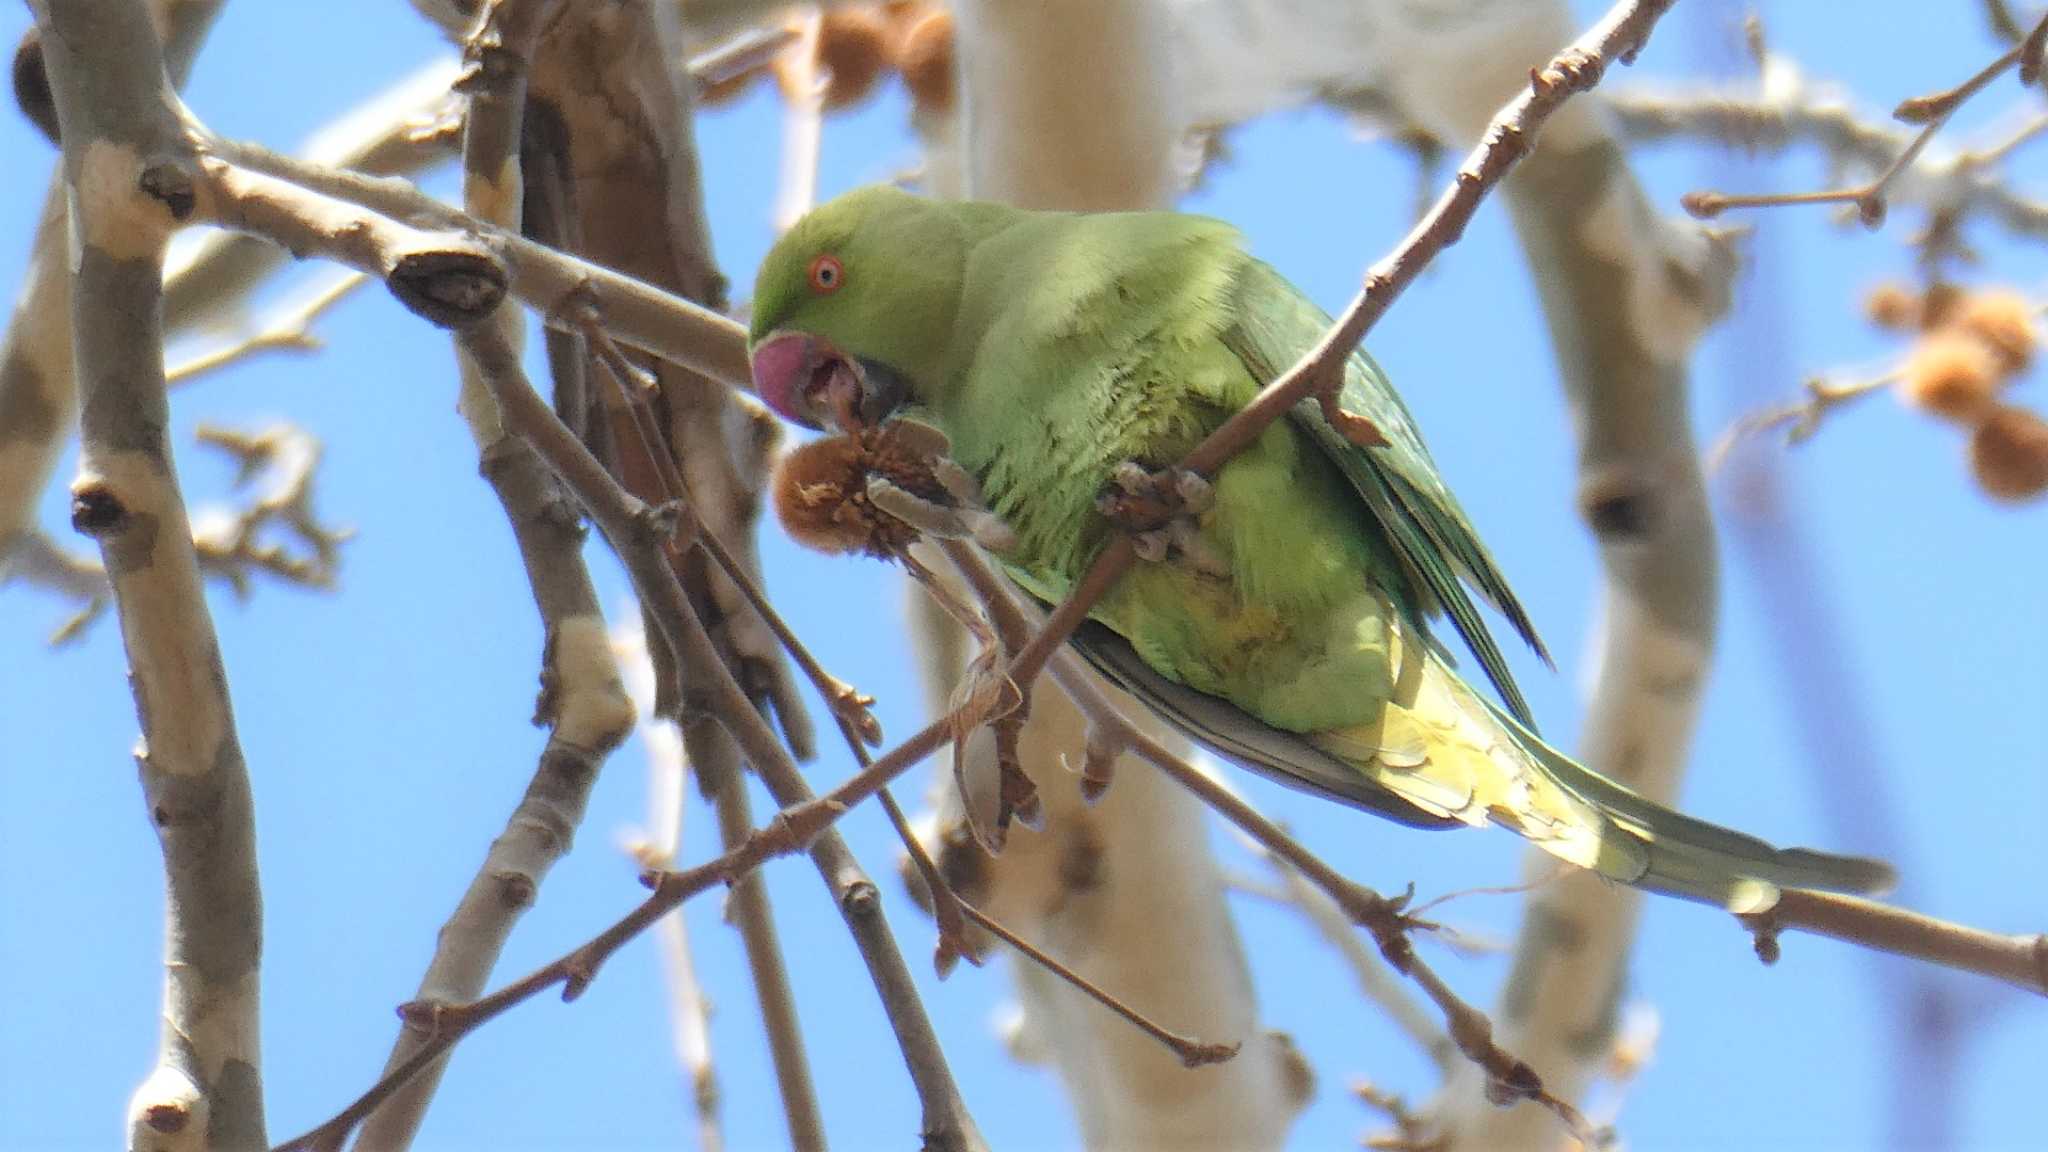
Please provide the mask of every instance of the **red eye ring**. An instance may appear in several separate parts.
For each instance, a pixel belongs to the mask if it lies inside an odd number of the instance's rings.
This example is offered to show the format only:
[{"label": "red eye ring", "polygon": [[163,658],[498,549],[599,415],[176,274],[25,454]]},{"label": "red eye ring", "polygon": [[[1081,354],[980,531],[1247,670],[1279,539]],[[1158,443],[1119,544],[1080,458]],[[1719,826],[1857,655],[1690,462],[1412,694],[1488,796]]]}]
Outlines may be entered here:
[{"label": "red eye ring", "polygon": [[813,259],[809,265],[807,277],[812,290],[819,294],[829,294],[836,291],[840,287],[845,275],[843,265],[837,257],[829,254],[820,254]]}]

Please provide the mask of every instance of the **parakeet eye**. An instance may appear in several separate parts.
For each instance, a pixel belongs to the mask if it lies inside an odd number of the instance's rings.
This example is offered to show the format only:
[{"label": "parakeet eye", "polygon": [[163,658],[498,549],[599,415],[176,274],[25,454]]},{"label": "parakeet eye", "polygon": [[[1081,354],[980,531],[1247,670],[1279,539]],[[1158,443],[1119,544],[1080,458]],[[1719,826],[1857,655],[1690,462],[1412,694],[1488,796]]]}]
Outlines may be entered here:
[{"label": "parakeet eye", "polygon": [[810,285],[817,294],[829,294],[839,289],[844,277],[844,268],[837,257],[827,254],[820,254],[809,264],[808,277]]}]

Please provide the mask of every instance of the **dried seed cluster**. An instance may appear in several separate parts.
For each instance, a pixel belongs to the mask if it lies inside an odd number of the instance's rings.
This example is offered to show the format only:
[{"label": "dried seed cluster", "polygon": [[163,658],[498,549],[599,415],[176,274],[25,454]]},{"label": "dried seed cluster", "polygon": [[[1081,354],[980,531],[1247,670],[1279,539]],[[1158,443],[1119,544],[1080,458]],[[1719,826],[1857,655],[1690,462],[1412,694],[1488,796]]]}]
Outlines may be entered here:
[{"label": "dried seed cluster", "polygon": [[792,538],[809,548],[830,554],[859,553],[881,558],[894,557],[918,537],[917,529],[875,507],[866,493],[869,476],[880,477],[923,499],[944,504],[952,499],[933,473],[930,457],[903,434],[901,423],[891,423],[855,434],[824,437],[798,446],[782,459],[772,485],[772,500],[779,521]]},{"label": "dried seed cluster", "polygon": [[785,97],[815,78],[822,86],[822,105],[830,111],[858,104],[891,74],[901,75],[917,112],[945,113],[952,107],[956,93],[953,15],[942,6],[912,0],[889,0],[885,2],[835,6],[821,15],[813,56],[805,61],[793,49],[768,66],[734,76],[704,90],[701,101],[713,106],[737,98],[765,73],[773,72]]},{"label": "dried seed cluster", "polygon": [[1976,482],[1991,497],[2009,501],[2027,500],[2048,492],[2048,422],[2032,411],[2001,399],[2006,389],[2032,366],[2041,341],[2035,305],[2011,289],[1970,290],[1950,283],[1939,283],[1920,293],[1898,284],[1881,285],[1866,296],[1865,312],[1878,327],[1916,334],[1900,375],[1896,392],[1905,404],[1969,429],[1969,461]]}]

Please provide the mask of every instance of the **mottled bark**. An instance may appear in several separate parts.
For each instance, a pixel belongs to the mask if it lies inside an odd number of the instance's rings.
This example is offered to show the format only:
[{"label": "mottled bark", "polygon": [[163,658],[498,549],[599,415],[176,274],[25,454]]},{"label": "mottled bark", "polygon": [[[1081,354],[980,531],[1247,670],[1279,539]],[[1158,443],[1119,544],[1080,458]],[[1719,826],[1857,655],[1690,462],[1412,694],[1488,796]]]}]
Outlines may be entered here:
[{"label": "mottled bark", "polygon": [[[96,539],[113,586],[143,736],[136,757],[149,814],[162,842],[166,880],[166,976],[162,1036],[155,1068],[131,1099],[127,1139],[131,1149],[261,1149],[266,1145],[259,1045],[259,977],[262,914],[249,780],[234,726],[225,671],[204,597],[190,527],[166,437],[168,418],[161,326],[162,255],[170,235],[192,211],[197,158],[180,125],[152,15],[139,0],[38,0],[34,7],[63,141],[63,176],[72,238],[70,288],[83,449],[80,475],[73,487],[72,525]],[[212,5],[184,12],[203,28]]]}]

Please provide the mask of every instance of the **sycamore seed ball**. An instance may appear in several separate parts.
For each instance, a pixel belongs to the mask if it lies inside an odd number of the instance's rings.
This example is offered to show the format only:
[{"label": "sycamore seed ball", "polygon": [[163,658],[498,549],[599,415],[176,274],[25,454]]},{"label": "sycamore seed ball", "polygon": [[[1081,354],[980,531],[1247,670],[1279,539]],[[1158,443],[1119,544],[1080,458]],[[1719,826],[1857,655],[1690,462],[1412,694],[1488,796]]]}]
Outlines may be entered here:
[{"label": "sycamore seed ball", "polygon": [[1953,315],[1965,294],[1961,288],[1951,282],[1941,281],[1930,285],[1921,299],[1919,321],[1923,330],[1933,330],[1946,324]]},{"label": "sycamore seed ball", "polygon": [[819,70],[826,74],[822,105],[829,110],[847,107],[865,98],[888,69],[892,37],[882,14],[871,7],[840,7],[826,11],[820,20],[815,61]]},{"label": "sycamore seed ball", "polygon": [[1885,282],[1871,289],[1864,301],[1865,312],[1872,323],[1881,328],[1897,331],[1905,331],[1918,325],[1921,307],[1919,298],[1911,289],[1897,282]]},{"label": "sycamore seed ball", "polygon": [[2022,372],[2030,363],[2039,341],[2033,305],[2018,293],[2008,290],[1994,290],[1971,295],[1962,302],[1952,321],[1955,327],[1982,341],[1999,356],[2009,373]]},{"label": "sycamore seed ball", "polygon": [[2005,372],[1998,355],[1979,339],[1954,329],[1943,329],[1928,334],[1915,344],[1906,362],[1897,390],[1907,404],[1938,416],[1964,423],[1975,423],[1991,405]]},{"label": "sycamore seed ball", "polygon": [[898,53],[898,62],[915,109],[923,112],[944,113],[953,106],[957,82],[954,57],[954,24],[952,15],[944,9],[933,9],[907,28]]},{"label": "sycamore seed ball", "polygon": [[875,508],[866,495],[869,475],[881,477],[924,499],[944,503],[951,499],[932,473],[930,463],[905,447],[892,424],[851,435],[828,436],[799,446],[783,457],[772,483],[772,498],[778,520],[793,539],[811,549],[830,554],[861,553],[880,558],[893,557],[917,538],[917,529]]},{"label": "sycamore seed ball", "polygon": [[2029,410],[2013,406],[1998,406],[1973,432],[1969,447],[1971,469],[1983,491],[1996,499],[2015,502],[2031,499],[2048,492],[2048,422]]}]

